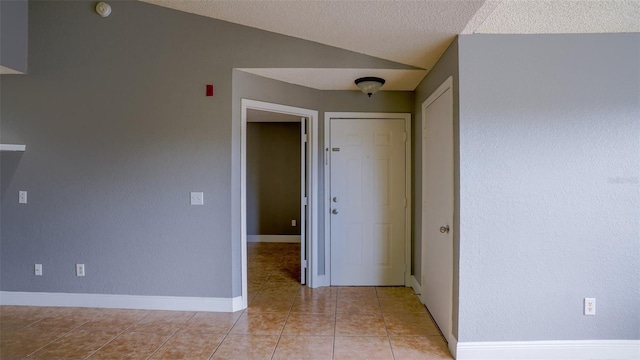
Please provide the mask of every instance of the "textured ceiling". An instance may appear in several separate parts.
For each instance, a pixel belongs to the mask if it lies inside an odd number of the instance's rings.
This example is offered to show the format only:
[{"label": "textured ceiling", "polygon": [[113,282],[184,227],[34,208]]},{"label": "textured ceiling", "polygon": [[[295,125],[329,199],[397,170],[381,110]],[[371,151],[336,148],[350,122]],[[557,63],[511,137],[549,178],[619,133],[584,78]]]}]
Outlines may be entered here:
[{"label": "textured ceiling", "polygon": [[[380,76],[389,80],[381,90],[412,90],[433,66],[456,35],[477,33],[498,34],[640,32],[640,0],[530,0],[296,0],[140,0],[145,2],[321,43],[425,69],[426,71],[400,71],[372,70],[366,74]],[[362,69],[315,69],[311,72],[305,69],[245,69],[245,71],[283,81],[319,89],[345,90],[356,89],[351,81],[363,73]]]},{"label": "textured ceiling", "polygon": [[392,1],[353,1],[303,0],[293,1],[271,0],[248,0],[244,1],[230,0],[142,0],[147,2],[167,7],[317,42],[423,68],[431,67],[450,43],[454,36],[462,31],[469,20],[484,3],[479,0],[410,1],[406,0]]},{"label": "textured ceiling", "polygon": [[319,90],[359,90],[353,81],[359,77],[372,76],[376,76],[385,79],[384,90],[405,91],[413,91],[428,72],[425,70],[401,70],[379,69],[340,69],[298,68],[293,69],[267,68],[248,69],[240,68],[239,70],[261,76],[293,84],[305,86],[313,85],[312,87]]}]

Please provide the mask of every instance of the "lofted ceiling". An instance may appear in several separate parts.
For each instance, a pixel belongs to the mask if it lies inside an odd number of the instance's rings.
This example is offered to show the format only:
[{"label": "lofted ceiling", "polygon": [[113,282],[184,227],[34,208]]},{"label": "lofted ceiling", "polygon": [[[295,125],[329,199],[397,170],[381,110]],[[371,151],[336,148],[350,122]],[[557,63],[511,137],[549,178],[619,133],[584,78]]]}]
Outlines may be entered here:
[{"label": "lofted ceiling", "polygon": [[492,34],[604,33],[621,32],[640,32],[640,0],[287,0],[140,0],[148,3],[321,43],[420,68],[425,70],[349,69],[240,69],[248,72],[278,80],[322,90],[357,90],[352,80],[364,75],[384,77],[387,81],[382,90],[413,90],[435,64],[457,34]]}]

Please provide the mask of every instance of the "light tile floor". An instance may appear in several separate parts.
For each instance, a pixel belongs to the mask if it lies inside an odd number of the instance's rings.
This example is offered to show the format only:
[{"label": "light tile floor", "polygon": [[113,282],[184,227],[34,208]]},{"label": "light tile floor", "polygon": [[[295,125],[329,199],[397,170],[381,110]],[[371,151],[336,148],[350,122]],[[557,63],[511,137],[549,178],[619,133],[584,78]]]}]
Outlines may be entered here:
[{"label": "light tile floor", "polygon": [[235,313],[219,313],[102,309],[0,306],[0,359],[262,359],[452,359],[445,343],[427,311],[410,288],[394,287],[337,287],[312,289],[299,285],[299,244],[249,244],[249,309]]}]

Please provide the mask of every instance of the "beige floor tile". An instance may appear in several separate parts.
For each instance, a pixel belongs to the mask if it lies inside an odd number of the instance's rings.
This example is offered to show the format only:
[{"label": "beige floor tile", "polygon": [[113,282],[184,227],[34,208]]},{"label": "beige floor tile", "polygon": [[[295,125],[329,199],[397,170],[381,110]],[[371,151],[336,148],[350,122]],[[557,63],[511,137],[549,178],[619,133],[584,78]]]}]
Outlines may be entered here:
[{"label": "beige floor tile", "polygon": [[271,359],[278,341],[279,336],[251,335],[228,335],[220,345],[211,358],[211,360],[236,360],[240,359],[245,360],[263,360]]},{"label": "beige floor tile", "polygon": [[68,330],[59,328],[53,328],[43,332],[41,329],[33,328],[24,328],[20,329],[1,330],[0,334],[0,354],[4,357],[22,357],[30,354],[45,346],[58,338],[68,332]]},{"label": "beige floor tile", "polygon": [[30,356],[29,358],[46,359],[85,359],[117,336],[119,332],[115,331],[83,330],[76,329],[59,338]]},{"label": "beige floor tile", "polygon": [[445,360],[453,359],[449,351],[446,343],[441,336],[410,336],[406,337],[390,337],[393,354],[397,360],[406,359]]},{"label": "beige floor tile", "polygon": [[297,359],[314,360],[332,359],[334,338],[331,336],[282,336],[279,341],[274,354],[273,359],[278,360],[280,359],[285,360]]},{"label": "beige floor tile", "polygon": [[425,336],[440,335],[439,331],[427,313],[423,314],[421,313],[385,313],[384,318],[389,336]]},{"label": "beige floor tile", "polygon": [[351,314],[358,313],[362,313],[381,314],[381,309],[377,298],[344,298],[338,297],[337,302],[337,308],[336,312],[339,313]]},{"label": "beige floor tile", "polygon": [[330,297],[312,298],[303,297],[299,296],[295,300],[291,310],[292,313],[330,313],[332,314],[336,312],[336,306],[337,302],[335,298]]},{"label": "beige floor tile", "polygon": [[183,327],[189,319],[191,319],[195,314],[195,312],[167,311],[153,311],[128,329],[129,331],[144,332],[167,333],[174,333]]},{"label": "beige floor tile", "polygon": [[379,298],[400,298],[415,297],[416,295],[413,289],[409,287],[376,287],[376,291]]},{"label": "beige floor tile", "polygon": [[408,297],[406,298],[383,298],[379,299],[380,305],[383,313],[394,312],[410,312],[427,313],[426,307],[423,305],[417,297]]},{"label": "beige floor tile", "polygon": [[162,346],[150,359],[158,359],[177,360],[181,359],[190,360],[207,360],[213,353],[224,338],[224,334],[185,333],[177,333]]},{"label": "beige floor tile", "polygon": [[372,336],[387,336],[387,333],[384,320],[382,315],[374,314],[364,314],[350,315],[338,314],[336,320],[335,335],[349,335]]},{"label": "beige floor tile", "polygon": [[73,329],[78,327],[93,319],[100,313],[100,309],[90,308],[66,308],[55,312],[50,316],[48,316],[29,326],[40,328],[58,328]]},{"label": "beige floor tile", "polygon": [[315,314],[293,313],[289,315],[282,334],[291,335],[333,335],[335,327],[335,314]]},{"label": "beige floor tile", "polygon": [[300,276],[299,273],[293,272],[286,272],[276,270],[276,271],[272,272],[267,281],[268,282],[282,282],[294,284],[299,284],[300,280]]},{"label": "beige floor tile", "polygon": [[334,355],[334,360],[340,360],[344,359],[349,360],[355,360],[359,359],[366,360],[394,360],[388,337],[365,337],[349,336],[345,337],[339,336],[335,336]]},{"label": "beige floor tile", "polygon": [[338,297],[341,298],[345,297],[350,298],[377,298],[377,295],[375,287],[338,287]]},{"label": "beige floor tile", "polygon": [[125,330],[142,319],[150,313],[150,311],[144,310],[108,309],[99,313],[83,324],[80,328],[83,329],[108,330],[124,331]]},{"label": "beige floor tile", "polygon": [[283,297],[288,297],[286,296],[294,297],[296,296],[301,286],[301,285],[297,283],[281,282],[266,282],[262,287],[259,293],[262,295],[269,295]]},{"label": "beige floor tile", "polygon": [[280,335],[281,333],[288,315],[288,312],[273,312],[251,311],[245,311],[231,330],[230,334],[237,334],[235,335],[243,334],[266,335]]},{"label": "beige floor tile", "polygon": [[240,312],[228,313],[201,312],[196,314],[182,327],[181,332],[206,333],[226,334],[233,326],[243,313]]},{"label": "beige floor tile", "polygon": [[2,310],[0,312],[0,328],[4,329],[11,328],[19,328],[28,326],[47,317],[53,316],[65,308],[45,307],[19,306],[2,306]]},{"label": "beige floor tile", "polygon": [[171,335],[145,332],[124,332],[105,346],[92,355],[89,359],[106,359],[110,360],[119,359],[146,359],[166,341],[168,340]]},{"label": "beige floor tile", "polygon": [[304,299],[322,299],[331,298],[335,299],[337,297],[338,289],[337,287],[325,287],[317,288],[301,287],[301,288],[297,296]]},{"label": "beige floor tile", "polygon": [[268,312],[288,312],[291,308],[295,299],[295,295],[286,295],[282,296],[272,295],[265,295],[258,293],[252,300],[249,304],[248,308],[254,310],[258,310]]}]

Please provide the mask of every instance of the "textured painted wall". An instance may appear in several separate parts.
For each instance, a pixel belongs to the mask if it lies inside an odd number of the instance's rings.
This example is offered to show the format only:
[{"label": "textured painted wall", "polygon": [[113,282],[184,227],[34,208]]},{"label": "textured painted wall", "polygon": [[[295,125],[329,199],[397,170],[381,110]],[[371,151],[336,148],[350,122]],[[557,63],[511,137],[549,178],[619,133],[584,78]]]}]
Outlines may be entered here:
[{"label": "textured painted wall", "polygon": [[[591,339],[640,339],[640,232],[640,34],[600,34],[596,35],[494,36],[473,35],[460,37],[460,270],[459,341],[560,340]],[[597,316],[582,315],[584,297],[597,298]]]},{"label": "textured painted wall", "polygon": [[422,228],[422,123],[422,104],[449,76],[453,76],[454,154],[454,195],[455,199],[454,206],[454,223],[452,227],[454,243],[453,262],[453,314],[452,329],[453,335],[457,337],[458,323],[458,267],[460,238],[459,233],[459,207],[460,203],[459,190],[460,181],[459,176],[460,169],[459,165],[458,138],[459,121],[458,50],[458,42],[457,37],[450,45],[436,65],[423,80],[415,90],[415,96],[413,144],[414,163],[413,174],[414,183],[413,222],[413,272],[419,284],[421,280]]},{"label": "textured painted wall", "polygon": [[[275,82],[266,82],[270,88],[261,88],[252,80],[236,89],[233,67],[404,67],[399,64],[319,44],[137,2],[112,2],[112,15],[103,19],[94,12],[94,1],[30,1],[29,6],[29,74],[25,76],[2,76],[1,140],[26,142],[28,151],[17,158],[2,154],[2,188],[0,290],[19,291],[220,297],[240,296],[239,169],[240,123],[238,98],[258,92],[263,100],[310,108],[320,109],[320,92]],[[204,191],[204,206],[189,206],[189,191]],[[16,193],[20,190],[29,190],[29,204],[19,206]],[[86,263],[86,277],[75,278],[74,263]],[[43,263],[44,276],[33,277],[33,263]],[[204,97],[206,83],[216,86],[215,97]]]},{"label": "textured painted wall", "polygon": [[[300,123],[250,122],[247,126],[247,233],[251,235],[300,235],[300,216],[301,182]],[[291,220],[296,220],[297,226],[291,226]]]},{"label": "textured painted wall", "polygon": [[0,65],[16,70],[23,73],[27,73],[28,65],[28,0],[2,0],[0,3]]}]

